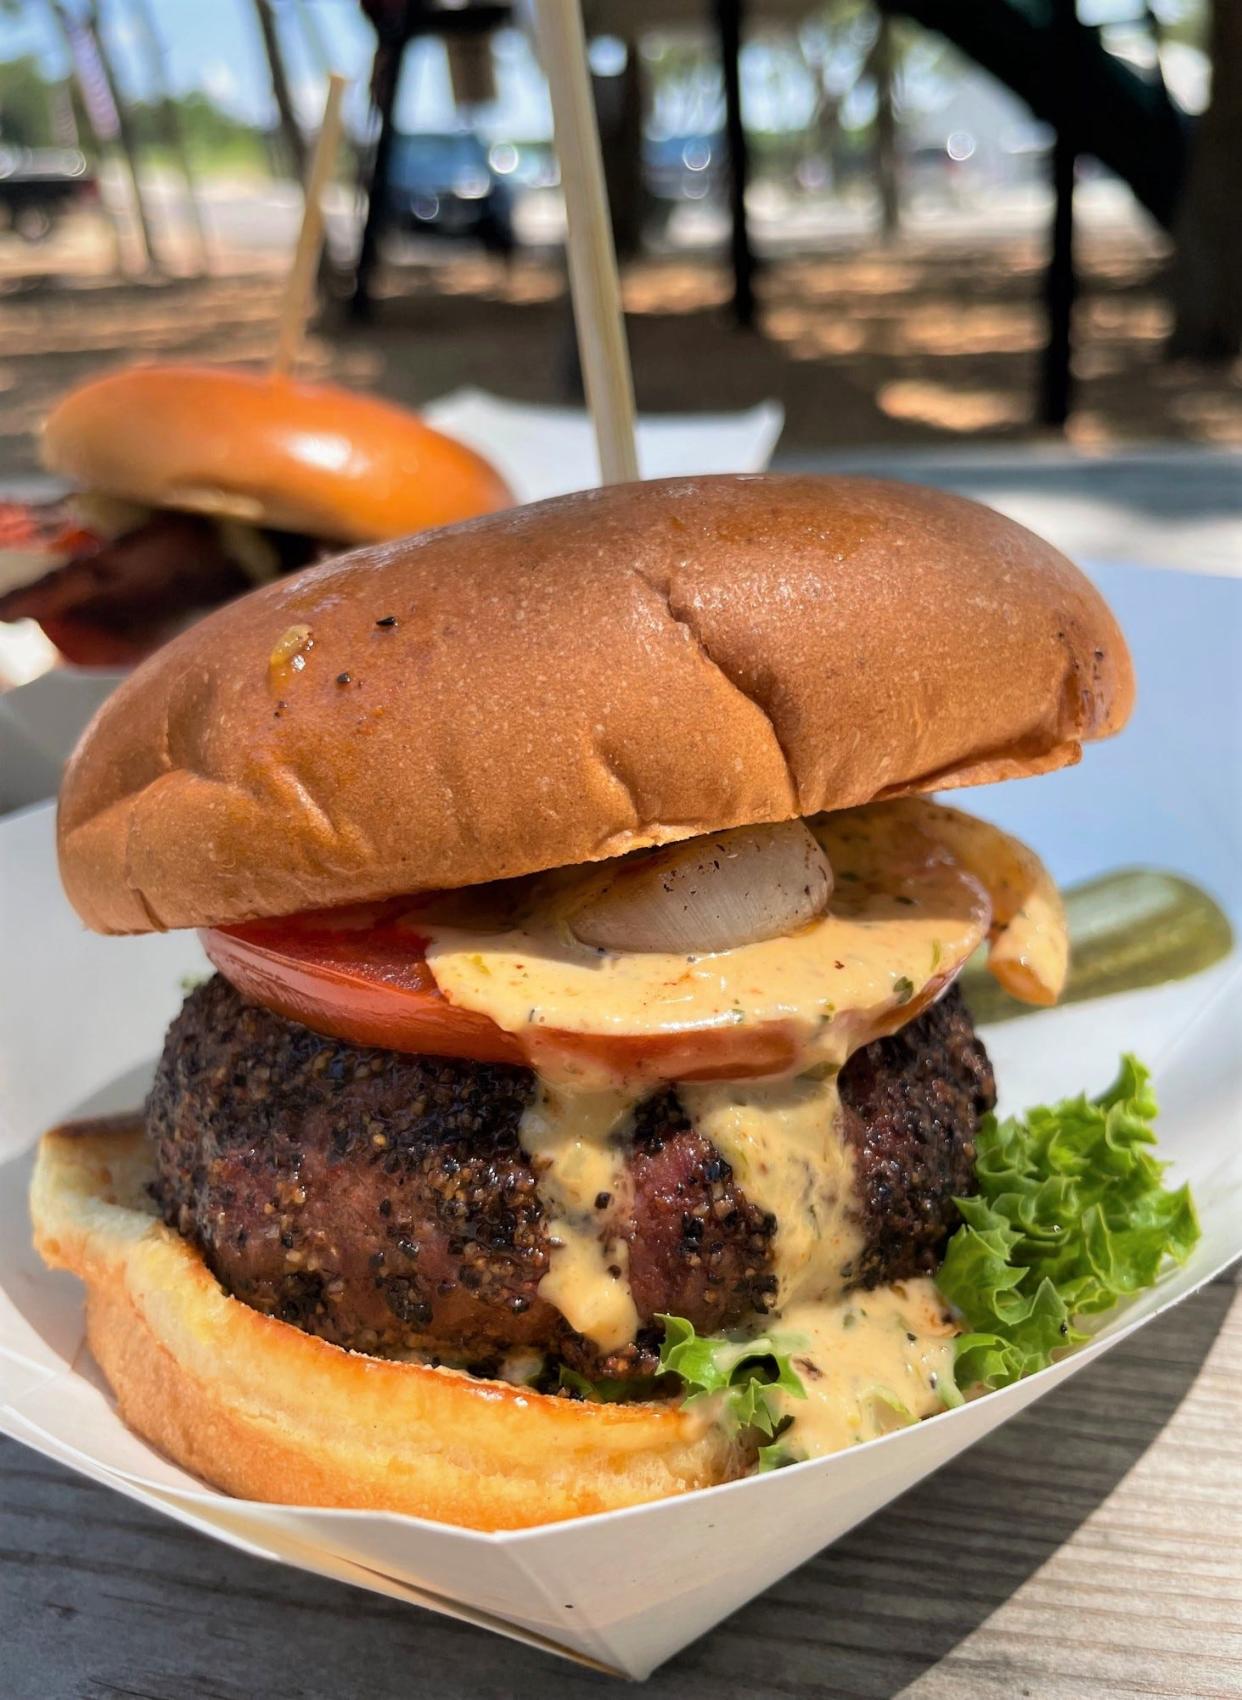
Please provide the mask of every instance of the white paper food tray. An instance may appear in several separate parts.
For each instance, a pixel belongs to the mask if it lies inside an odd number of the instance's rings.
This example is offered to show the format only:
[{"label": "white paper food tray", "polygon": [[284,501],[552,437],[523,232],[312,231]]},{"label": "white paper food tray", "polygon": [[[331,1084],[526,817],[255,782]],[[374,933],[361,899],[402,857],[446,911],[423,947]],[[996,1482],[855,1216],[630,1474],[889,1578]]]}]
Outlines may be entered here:
[{"label": "white paper food tray", "polygon": [[[1242,1048],[1238,1038],[1242,964],[1237,953],[1193,979],[1041,1014],[985,1030],[1006,1109],[1108,1083],[1120,1050],[1135,1049],[1156,1071],[1164,1152],[1195,1188],[1205,1232],[1191,1264],[1110,1322],[1093,1345],[1029,1381],[874,1443],[792,1469],[646,1507],[525,1531],[483,1535],[406,1517],[253,1505],[208,1491],[124,1429],[84,1345],[80,1287],[71,1277],[46,1273],[30,1249],[25,1197],[30,1146],[42,1129],[87,1104],[103,1110],[135,1103],[186,974],[201,967],[197,944],[187,934],[118,941],[85,934],[61,898],[53,866],[51,809],[37,809],[0,825],[0,1430],[182,1521],[253,1552],[411,1601],[638,1678],[774,1581],[1242,1254]],[[1115,569],[1097,575],[1131,637],[1142,687],[1133,729],[1067,773],[977,792],[964,802],[1030,838],[1065,882],[1140,862],[1176,869],[1215,893],[1237,924],[1242,907],[1242,716],[1237,711],[1242,583]]]}]

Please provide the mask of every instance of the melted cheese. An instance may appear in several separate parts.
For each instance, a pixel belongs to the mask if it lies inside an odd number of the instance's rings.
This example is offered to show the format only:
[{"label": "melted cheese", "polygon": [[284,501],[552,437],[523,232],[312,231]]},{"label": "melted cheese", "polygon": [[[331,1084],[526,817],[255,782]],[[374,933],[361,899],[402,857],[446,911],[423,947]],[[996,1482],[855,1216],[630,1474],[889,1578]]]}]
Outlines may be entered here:
[{"label": "melted cheese", "polygon": [[866,1292],[860,1291],[831,1303],[811,1302],[792,1306],[782,1314],[777,1333],[802,1337],[805,1343],[794,1350],[792,1361],[806,1391],[805,1400],[782,1392],[776,1396],[781,1410],[793,1420],[783,1442],[796,1458],[819,1457],[880,1436],[945,1408],[943,1390],[953,1375],[955,1326],[932,1280],[921,1278]]},{"label": "melted cheese", "polygon": [[535,1169],[541,1199],[547,1213],[551,1250],[548,1271],[539,1284],[540,1296],[560,1310],[570,1325],[604,1351],[614,1350],[633,1340],[639,1323],[628,1282],[628,1244],[609,1232],[629,1182],[623,1141],[632,1105],[631,1095],[621,1089],[574,1093],[543,1083],[522,1118],[518,1136]]}]

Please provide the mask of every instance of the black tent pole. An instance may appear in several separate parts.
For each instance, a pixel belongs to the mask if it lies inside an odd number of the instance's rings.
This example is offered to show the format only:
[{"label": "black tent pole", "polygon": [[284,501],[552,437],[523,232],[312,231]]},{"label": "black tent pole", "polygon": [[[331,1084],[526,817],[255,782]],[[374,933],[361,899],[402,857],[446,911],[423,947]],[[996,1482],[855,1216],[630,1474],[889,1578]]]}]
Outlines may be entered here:
[{"label": "black tent pole", "polygon": [[409,39],[410,9],[407,4],[400,29],[379,40],[376,52],[373,96],[380,120],[380,129],[371,165],[367,190],[367,209],[355,267],[353,286],[349,302],[349,317],[359,321],[369,320],[372,310],[371,286],[378,257],[379,243],[388,215],[388,181],[395,132],[394,115],[395,101],[405,50]]},{"label": "black tent pole", "polygon": [[733,312],[738,325],[747,328],[753,325],[755,310],[754,283],[754,259],[747,219],[746,192],[748,173],[748,148],[742,116],[739,61],[742,38],[742,0],[715,0],[725,100],[731,222],[731,256],[734,279]]}]

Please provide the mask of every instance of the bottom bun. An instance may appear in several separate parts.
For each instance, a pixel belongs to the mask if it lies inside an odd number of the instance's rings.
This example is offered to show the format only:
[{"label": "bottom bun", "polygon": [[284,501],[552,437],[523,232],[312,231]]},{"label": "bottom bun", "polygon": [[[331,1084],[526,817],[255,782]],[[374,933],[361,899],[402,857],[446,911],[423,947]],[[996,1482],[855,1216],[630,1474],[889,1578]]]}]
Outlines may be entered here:
[{"label": "bottom bun", "polygon": [[402,1512],[482,1530],[524,1527],[643,1503],[731,1479],[742,1472],[747,1460],[726,1436],[697,1413],[655,1404],[598,1405],[545,1395],[445,1368],[388,1361],[346,1351],[254,1310],[226,1294],[194,1248],[159,1220],[146,1192],[152,1170],[143,1132],[130,1120],[57,1130],[41,1142],[31,1193],[36,1248],[51,1267],[69,1269],[87,1284],[87,1339],[129,1425],[176,1462],[230,1494],[275,1503]]}]

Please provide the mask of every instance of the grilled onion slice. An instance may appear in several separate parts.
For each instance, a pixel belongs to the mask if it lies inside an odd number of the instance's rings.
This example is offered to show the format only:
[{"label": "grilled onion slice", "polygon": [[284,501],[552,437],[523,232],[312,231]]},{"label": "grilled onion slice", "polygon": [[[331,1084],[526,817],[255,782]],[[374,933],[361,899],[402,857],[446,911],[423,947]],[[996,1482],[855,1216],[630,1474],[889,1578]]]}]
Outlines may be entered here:
[{"label": "grilled onion slice", "polygon": [[633,952],[712,953],[791,933],[824,913],[832,891],[832,871],[826,855],[802,821],[735,828],[629,856],[604,876],[596,873],[566,905],[564,913],[572,935],[589,946]]}]

